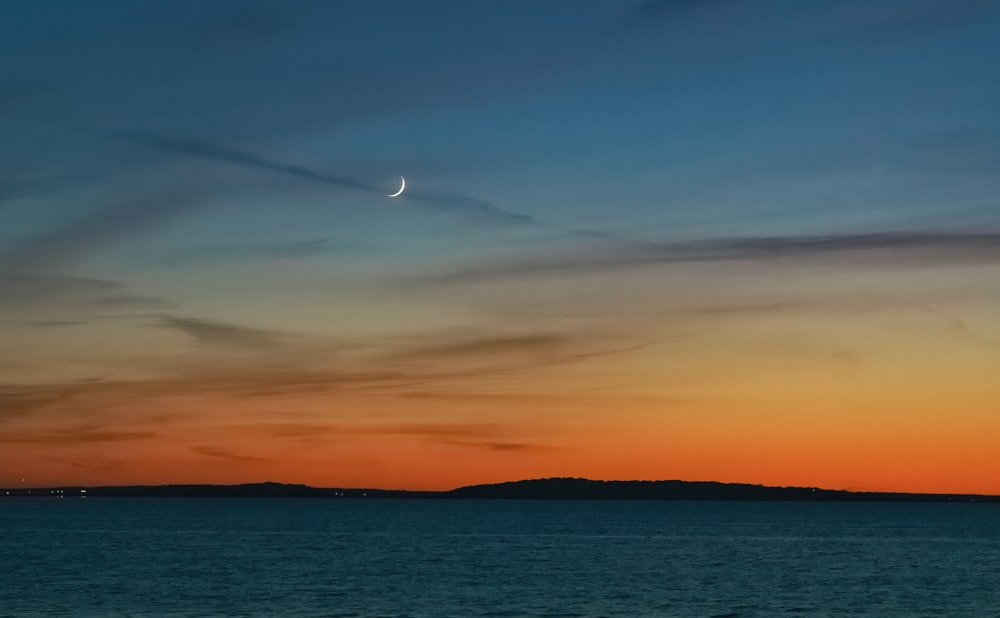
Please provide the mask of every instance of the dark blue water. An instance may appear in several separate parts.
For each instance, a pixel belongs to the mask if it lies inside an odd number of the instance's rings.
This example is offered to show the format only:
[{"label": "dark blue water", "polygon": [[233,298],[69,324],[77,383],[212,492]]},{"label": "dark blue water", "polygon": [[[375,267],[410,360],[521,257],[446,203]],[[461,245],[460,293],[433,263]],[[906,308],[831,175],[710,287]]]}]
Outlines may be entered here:
[{"label": "dark blue water", "polygon": [[850,504],[470,501],[89,499],[0,499],[0,616],[356,616],[360,617],[595,616],[965,616],[1000,617],[1000,504]]}]

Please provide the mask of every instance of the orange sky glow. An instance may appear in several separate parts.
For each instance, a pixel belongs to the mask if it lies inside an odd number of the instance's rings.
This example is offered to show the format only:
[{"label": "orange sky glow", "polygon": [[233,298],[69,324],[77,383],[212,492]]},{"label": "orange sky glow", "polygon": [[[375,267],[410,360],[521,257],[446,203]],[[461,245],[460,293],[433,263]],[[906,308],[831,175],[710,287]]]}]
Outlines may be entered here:
[{"label": "orange sky glow", "polygon": [[883,491],[1000,493],[1000,79],[1000,2],[917,1],[752,3],[679,0],[536,2],[233,2],[7,2],[0,18],[0,476],[1,486],[273,482],[415,490],[548,477],[712,481]]},{"label": "orange sky glow", "polygon": [[[1000,493],[993,437],[1000,434],[1000,383],[993,380],[999,350],[985,312],[981,321],[958,324],[952,312],[909,304],[828,298],[779,306],[759,299],[724,312],[678,306],[661,315],[662,304],[623,306],[619,320],[540,334],[511,332],[485,338],[472,329],[441,330],[435,338],[400,334],[338,350],[336,360],[312,338],[291,337],[259,347],[246,332],[228,331],[226,345],[166,338],[142,372],[122,367],[118,379],[46,381],[44,373],[32,375],[34,381],[0,391],[8,411],[0,441],[0,485],[31,485],[292,482],[323,486],[435,489],[527,478],[574,475],[598,479],[685,479],[886,491]],[[976,302],[952,310],[976,316]],[[51,354],[65,355],[65,340]]]}]

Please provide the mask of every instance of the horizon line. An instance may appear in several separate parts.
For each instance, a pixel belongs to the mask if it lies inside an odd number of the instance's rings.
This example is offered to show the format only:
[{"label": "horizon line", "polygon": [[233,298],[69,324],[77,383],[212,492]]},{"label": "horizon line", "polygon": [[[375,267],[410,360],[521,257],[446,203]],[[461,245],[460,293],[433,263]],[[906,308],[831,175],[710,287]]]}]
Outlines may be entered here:
[{"label": "horizon line", "polygon": [[367,487],[319,486],[301,483],[274,481],[269,480],[241,483],[184,483],[87,485],[75,484],[61,484],[41,486],[0,486],[0,497],[11,496],[10,492],[51,492],[70,490],[112,489],[158,489],[191,487],[206,488],[230,488],[271,486],[326,491],[373,492],[407,494],[440,495],[458,492],[463,489],[496,487],[537,482],[566,481],[585,481],[590,483],[611,484],[655,484],[670,483],[694,485],[714,485],[726,487],[744,487],[768,490],[804,490],[828,493],[859,495],[962,497],[1000,498],[1000,494],[957,492],[921,492],[847,489],[833,489],[822,487],[794,485],[768,485],[759,483],[700,480],[695,481],[678,479],[619,479],[607,480],[582,477],[537,477],[516,480],[464,485],[442,490]]}]

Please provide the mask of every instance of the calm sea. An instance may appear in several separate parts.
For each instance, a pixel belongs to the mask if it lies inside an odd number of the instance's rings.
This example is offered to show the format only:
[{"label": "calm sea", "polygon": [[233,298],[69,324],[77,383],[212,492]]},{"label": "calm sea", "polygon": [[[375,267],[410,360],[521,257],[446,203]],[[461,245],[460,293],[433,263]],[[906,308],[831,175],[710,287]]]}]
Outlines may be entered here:
[{"label": "calm sea", "polygon": [[361,500],[89,499],[0,499],[0,616],[338,616],[342,617],[671,616],[965,616],[1000,617],[1000,504],[865,504]]}]

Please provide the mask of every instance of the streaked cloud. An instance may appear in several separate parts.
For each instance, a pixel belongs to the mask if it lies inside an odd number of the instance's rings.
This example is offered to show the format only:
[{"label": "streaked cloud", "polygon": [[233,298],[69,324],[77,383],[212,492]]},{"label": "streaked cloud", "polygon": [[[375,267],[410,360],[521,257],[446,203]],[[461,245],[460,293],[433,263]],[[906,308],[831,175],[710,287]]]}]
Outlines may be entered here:
[{"label": "streaked cloud", "polygon": [[39,431],[35,430],[11,431],[0,433],[0,443],[11,444],[66,445],[142,440],[157,437],[158,433],[147,431],[131,431],[111,430],[85,427],[65,430],[53,430]]},{"label": "streaked cloud", "polygon": [[62,385],[50,385],[46,388],[34,386],[10,385],[0,385],[0,424],[15,419],[21,416],[30,415],[42,411],[47,407],[64,401],[72,397],[75,385],[60,384]]},{"label": "streaked cloud", "polygon": [[298,165],[273,161],[254,154],[235,150],[201,142],[177,139],[144,133],[120,131],[103,131],[103,135],[123,141],[180,155],[208,160],[290,176],[309,181],[321,183],[330,186],[368,192],[381,192],[378,188],[355,180],[318,171]]},{"label": "streaked cloud", "polygon": [[69,465],[75,468],[79,468],[90,471],[105,471],[120,468],[127,465],[125,461],[116,459],[103,458],[93,457],[85,459],[76,458],[46,457],[47,460],[53,461]]},{"label": "streaked cloud", "polygon": [[105,279],[64,275],[10,274],[0,276],[0,306],[13,303],[48,300],[57,297],[65,299],[90,301],[123,292],[124,286],[117,282]]},{"label": "streaked cloud", "polygon": [[521,442],[510,442],[488,441],[479,442],[467,441],[457,441],[448,443],[452,445],[501,453],[508,453],[513,455],[528,454],[542,454],[557,450],[560,448],[549,445]]},{"label": "streaked cloud", "polygon": [[552,353],[569,343],[573,343],[573,338],[554,333],[527,333],[503,336],[481,337],[460,337],[456,340],[444,343],[434,343],[402,351],[398,354],[406,357],[429,358],[475,356],[492,356],[512,354],[526,354]]},{"label": "streaked cloud", "polygon": [[195,446],[190,449],[198,454],[209,457],[245,463],[275,463],[273,460],[256,456],[234,453],[229,451],[208,446]]},{"label": "streaked cloud", "polygon": [[622,244],[616,247],[582,247],[577,250],[508,259],[501,259],[416,279],[416,282],[459,283],[479,282],[507,278],[585,274],[662,264],[721,262],[742,263],[768,262],[793,267],[823,261],[850,264],[851,260],[873,256],[897,266],[930,266],[943,264],[990,263],[1000,261],[1000,232],[918,232],[899,231],[864,234],[710,239],[685,243],[628,245]]},{"label": "streaked cloud", "polygon": [[36,328],[61,328],[81,325],[85,323],[85,321],[79,320],[39,320],[35,321],[28,321],[22,322],[23,325]]},{"label": "streaked cloud", "polygon": [[348,249],[349,243],[334,240],[330,238],[314,238],[308,239],[267,242],[221,244],[196,247],[175,251],[166,255],[160,262],[171,266],[184,266],[196,264],[210,264],[222,262],[269,259],[281,260],[306,258],[337,253]]},{"label": "streaked cloud", "polygon": [[[354,179],[330,174],[300,165],[279,162],[254,154],[209,144],[134,132],[107,131],[102,134],[116,139],[185,156],[194,157],[288,176],[333,187],[383,195],[385,189]],[[461,215],[465,218],[488,224],[521,225],[537,225],[536,221],[529,215],[506,210],[496,206],[487,201],[458,194],[411,190],[396,199],[415,202],[426,207]]]},{"label": "streaked cloud", "polygon": [[147,309],[151,310],[160,309],[158,310],[173,308],[177,305],[166,299],[161,297],[147,295],[129,294],[118,294],[98,297],[92,303],[98,307],[111,308],[124,308]]},{"label": "streaked cloud", "polygon": [[[190,318],[160,316],[153,325],[183,333],[203,345],[236,351],[267,352],[253,362],[207,361],[202,358],[172,370],[159,369],[159,377],[126,380],[115,379],[30,385],[0,384],[0,418],[15,419],[40,414],[59,417],[71,412],[78,414],[110,414],[109,410],[149,404],[182,392],[237,400],[276,399],[305,396],[376,395],[415,401],[513,402],[551,404],[582,398],[582,392],[537,393],[498,386],[517,384],[517,375],[526,370],[572,364],[607,355],[625,354],[641,348],[644,344],[626,345],[619,339],[587,333],[496,335],[487,337],[482,334],[453,335],[439,343],[396,340],[393,346],[342,347],[290,333]],[[421,424],[393,424],[392,431],[400,434],[424,432]],[[477,423],[474,430],[464,425],[450,427],[464,437],[484,438]],[[353,425],[344,431],[364,431]]]},{"label": "streaked cloud", "polygon": [[229,346],[254,349],[271,348],[279,345],[288,338],[287,334],[276,331],[242,326],[221,322],[184,317],[170,316],[164,316],[158,320],[157,324],[162,327],[179,331],[191,337],[197,342],[204,344]]},{"label": "streaked cloud", "polygon": [[[78,322],[97,317],[105,317],[120,314],[122,310],[139,311],[160,311],[175,307],[174,303],[163,297],[132,293],[125,284],[106,279],[57,274],[13,274],[5,276],[0,275],[0,310],[24,317],[21,323],[40,322],[58,323],[63,322]],[[47,317],[38,320],[40,311]],[[36,320],[28,319],[30,311]]]},{"label": "streaked cloud", "polygon": [[97,213],[59,228],[21,241],[0,254],[0,275],[30,274],[43,270],[64,266],[122,239],[155,226],[195,206],[194,191],[185,182],[185,188],[173,188],[161,187],[153,194],[142,197],[131,197],[112,207],[103,209]]}]

